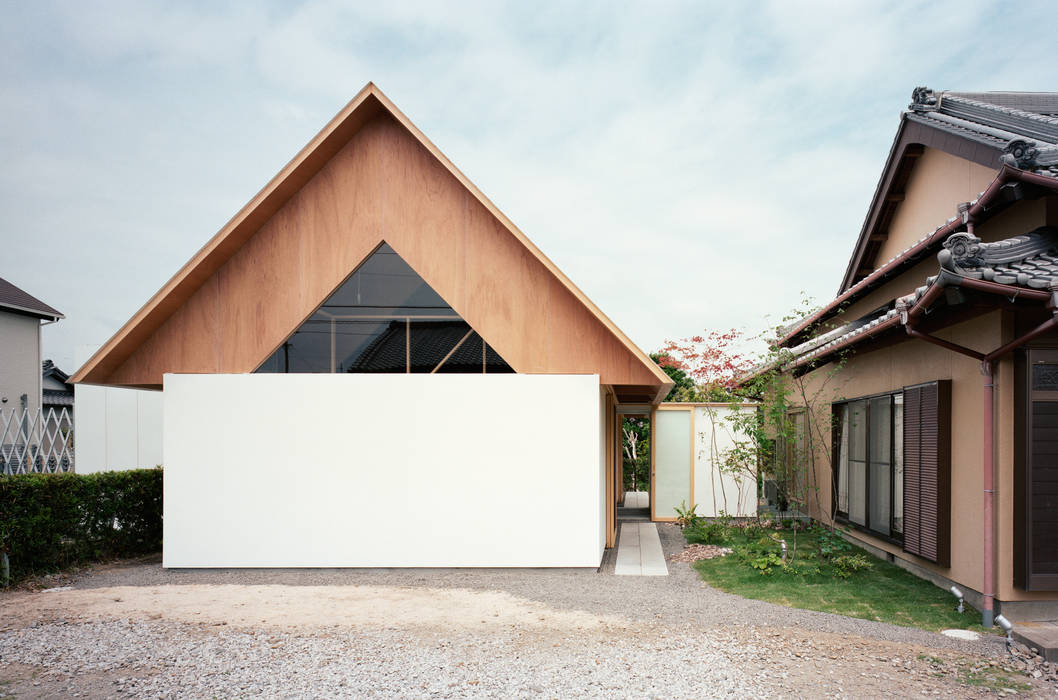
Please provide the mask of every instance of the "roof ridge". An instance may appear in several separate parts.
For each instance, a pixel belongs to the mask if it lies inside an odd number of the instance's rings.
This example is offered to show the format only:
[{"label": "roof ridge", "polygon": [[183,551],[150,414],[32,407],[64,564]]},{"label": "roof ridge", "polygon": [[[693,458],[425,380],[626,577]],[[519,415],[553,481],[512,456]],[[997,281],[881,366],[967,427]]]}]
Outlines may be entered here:
[{"label": "roof ridge", "polygon": [[1053,126],[1058,128],[1058,117],[1022,110],[1013,107],[986,102],[943,91],[940,101],[940,110],[944,110],[944,101],[953,101],[980,108],[1004,113],[1012,116]]}]

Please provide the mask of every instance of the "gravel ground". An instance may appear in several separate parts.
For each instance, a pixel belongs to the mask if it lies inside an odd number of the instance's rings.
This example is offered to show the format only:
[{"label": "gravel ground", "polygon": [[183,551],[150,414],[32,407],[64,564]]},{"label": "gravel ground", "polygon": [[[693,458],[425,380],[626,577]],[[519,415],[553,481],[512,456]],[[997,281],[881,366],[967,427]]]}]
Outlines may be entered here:
[{"label": "gravel ground", "polygon": [[[994,697],[996,692],[969,684],[978,672],[998,675],[994,688],[1006,687],[999,639],[964,642],[924,631],[787,608],[725,594],[705,585],[687,563],[670,563],[669,577],[616,577],[610,560],[598,572],[579,570],[165,570],[156,562],[102,566],[73,581],[71,591],[0,594],[0,697],[287,697],[868,697],[891,696]],[[1054,686],[1020,676],[1009,683],[1022,694],[1056,698]],[[675,526],[660,526],[666,556],[682,550],[683,537]]]}]

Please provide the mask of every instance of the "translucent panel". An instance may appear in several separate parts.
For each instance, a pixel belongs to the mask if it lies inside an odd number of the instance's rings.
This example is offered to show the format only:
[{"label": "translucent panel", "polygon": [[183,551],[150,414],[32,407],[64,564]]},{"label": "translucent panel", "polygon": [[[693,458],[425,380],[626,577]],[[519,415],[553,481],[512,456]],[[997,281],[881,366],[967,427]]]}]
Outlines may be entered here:
[{"label": "translucent panel", "polygon": [[839,418],[840,424],[840,434],[837,489],[837,510],[842,513],[848,513],[848,494],[849,484],[848,480],[849,464],[849,415],[850,415],[848,404],[841,406]]},{"label": "translucent panel", "polygon": [[850,428],[849,446],[850,450],[850,460],[866,461],[866,438],[867,434],[866,401],[856,401],[848,404]]},{"label": "translucent panel", "polygon": [[867,466],[865,461],[849,460],[848,516],[850,521],[860,525],[866,525],[866,476]]},{"label": "translucent panel", "polygon": [[691,435],[691,411],[676,410],[656,411],[656,424],[654,432],[655,446],[654,512],[657,517],[668,518],[676,517],[675,509],[682,502],[689,505],[691,499],[690,490],[690,479],[692,464]]},{"label": "translucent panel", "polygon": [[870,529],[887,536],[890,534],[890,510],[891,496],[890,465],[873,461],[870,466],[870,496],[869,517]]},{"label": "translucent panel", "polygon": [[903,528],[903,396],[902,392],[894,395],[893,416],[893,481],[892,526],[894,534],[903,534]]},{"label": "translucent panel", "polygon": [[383,243],[314,313],[275,353],[258,368],[257,372],[344,372],[367,373],[444,372],[513,372],[509,365],[471,329],[447,303],[388,245]]}]

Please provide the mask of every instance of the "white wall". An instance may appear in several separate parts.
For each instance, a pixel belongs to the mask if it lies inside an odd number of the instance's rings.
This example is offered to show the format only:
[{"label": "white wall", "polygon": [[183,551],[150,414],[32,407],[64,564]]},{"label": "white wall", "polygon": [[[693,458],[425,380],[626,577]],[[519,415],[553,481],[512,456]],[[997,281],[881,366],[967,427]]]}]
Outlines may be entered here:
[{"label": "white wall", "polygon": [[694,418],[695,435],[694,492],[697,515],[714,518],[724,512],[729,515],[741,517],[755,515],[757,511],[756,465],[744,464],[734,470],[725,461],[725,457],[737,441],[747,441],[748,437],[738,434],[728,419],[734,411],[752,411],[757,409],[748,406],[736,408],[726,405],[696,406]]},{"label": "white wall", "polygon": [[601,502],[599,382],[597,376],[483,375],[248,374],[244,375],[166,375],[164,395],[164,567],[411,566],[598,566],[603,551]]},{"label": "white wall", "polygon": [[74,433],[75,471],[81,473],[154,467],[162,463],[162,392],[77,384],[75,389]]}]

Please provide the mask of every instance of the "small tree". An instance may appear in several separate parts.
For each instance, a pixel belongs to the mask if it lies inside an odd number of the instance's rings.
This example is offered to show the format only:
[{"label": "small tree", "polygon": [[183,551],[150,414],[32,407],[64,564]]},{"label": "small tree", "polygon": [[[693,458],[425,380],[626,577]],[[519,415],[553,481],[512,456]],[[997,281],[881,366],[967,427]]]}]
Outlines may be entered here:
[{"label": "small tree", "polygon": [[650,428],[649,421],[646,417],[634,416],[627,416],[622,423],[623,483],[625,491],[636,491],[649,490],[650,476],[649,452]]}]

